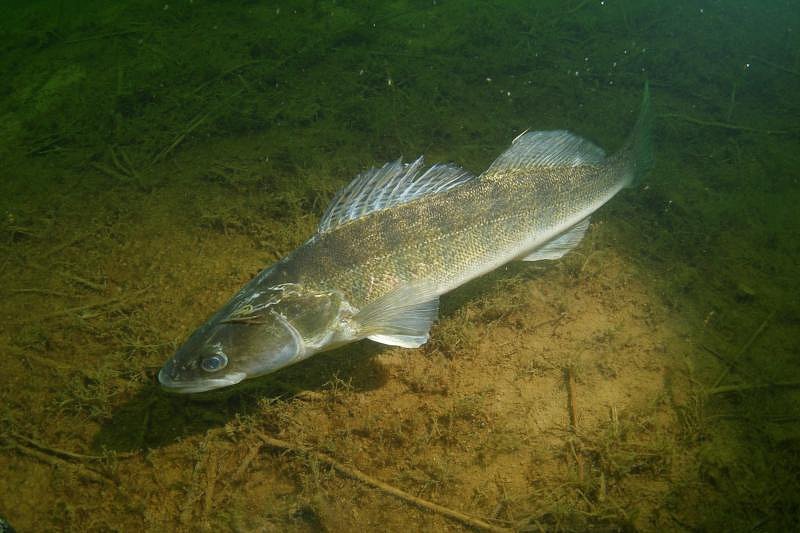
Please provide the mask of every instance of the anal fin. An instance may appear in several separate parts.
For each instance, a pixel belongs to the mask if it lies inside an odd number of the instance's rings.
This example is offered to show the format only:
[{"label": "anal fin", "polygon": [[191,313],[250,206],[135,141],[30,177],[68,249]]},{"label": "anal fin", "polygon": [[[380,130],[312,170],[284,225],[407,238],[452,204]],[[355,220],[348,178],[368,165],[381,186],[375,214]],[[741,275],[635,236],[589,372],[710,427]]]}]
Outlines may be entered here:
[{"label": "anal fin", "polygon": [[522,259],[524,261],[554,260],[560,258],[578,245],[584,236],[589,226],[590,218],[586,217],[566,231],[547,242]]}]

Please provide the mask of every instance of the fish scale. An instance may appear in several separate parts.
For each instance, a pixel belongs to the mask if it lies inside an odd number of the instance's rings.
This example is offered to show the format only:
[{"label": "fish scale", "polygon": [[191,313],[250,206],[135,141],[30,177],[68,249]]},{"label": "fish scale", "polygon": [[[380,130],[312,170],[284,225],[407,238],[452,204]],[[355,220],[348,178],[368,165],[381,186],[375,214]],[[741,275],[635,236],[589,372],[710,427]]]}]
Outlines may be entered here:
[{"label": "fish scale", "polygon": [[[624,185],[609,167],[588,165],[561,169],[534,169],[529,172],[511,172],[497,180],[477,179],[455,190],[441,193],[360,218],[323,235],[297,250],[288,268],[295,271],[289,275],[320,289],[339,289],[356,307],[363,307],[371,300],[396,289],[400,284],[424,280],[434,282],[437,294],[442,294],[520,255],[570,227],[593,212]],[[378,279],[377,285],[369,279]]]}]

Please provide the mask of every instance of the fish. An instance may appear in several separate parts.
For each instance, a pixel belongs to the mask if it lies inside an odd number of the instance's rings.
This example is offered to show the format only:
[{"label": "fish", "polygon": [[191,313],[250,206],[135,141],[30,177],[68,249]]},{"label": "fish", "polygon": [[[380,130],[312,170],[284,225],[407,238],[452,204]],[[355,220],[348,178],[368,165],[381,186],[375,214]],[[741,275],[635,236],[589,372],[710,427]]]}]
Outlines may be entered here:
[{"label": "fish", "polygon": [[428,342],[431,326],[437,317],[440,296],[511,261],[556,260],[577,246],[587,231],[591,215],[624,188],[637,183],[652,165],[652,117],[649,86],[645,84],[637,121],[622,147],[610,156],[597,145],[566,130],[524,131],[479,176],[449,162],[426,167],[422,157],[406,164],[400,159],[363,172],[337,193],[325,211],[315,233],[291,253],[259,273],[190,336],[159,371],[158,378],[163,390],[176,393],[197,393],[234,385],[244,380],[272,373],[321,352],[364,339],[392,346],[416,348]]},{"label": "fish", "polygon": [[10,523],[1,516],[0,517],[0,533],[15,533],[15,529],[12,527]]}]

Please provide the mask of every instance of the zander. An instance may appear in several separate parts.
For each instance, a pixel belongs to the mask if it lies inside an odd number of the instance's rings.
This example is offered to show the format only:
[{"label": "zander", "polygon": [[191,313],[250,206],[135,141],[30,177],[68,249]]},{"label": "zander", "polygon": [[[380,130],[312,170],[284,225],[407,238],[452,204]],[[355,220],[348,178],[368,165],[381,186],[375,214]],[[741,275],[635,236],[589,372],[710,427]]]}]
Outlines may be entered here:
[{"label": "zander", "polygon": [[422,157],[407,165],[398,161],[364,172],[338,193],[325,213],[315,234],[283,260],[259,273],[189,338],[159,372],[159,381],[168,391],[190,393],[230,386],[245,379],[270,373],[323,351],[364,338],[390,345],[414,348],[427,342],[431,324],[437,318],[439,296],[514,259],[533,261],[559,258],[579,243],[588,228],[590,215],[625,187],[635,182],[652,165],[649,90],[645,87],[640,113],[632,133],[618,153],[608,157],[600,147],[566,131],[525,132],[478,177],[452,164],[437,164],[425,169]]}]

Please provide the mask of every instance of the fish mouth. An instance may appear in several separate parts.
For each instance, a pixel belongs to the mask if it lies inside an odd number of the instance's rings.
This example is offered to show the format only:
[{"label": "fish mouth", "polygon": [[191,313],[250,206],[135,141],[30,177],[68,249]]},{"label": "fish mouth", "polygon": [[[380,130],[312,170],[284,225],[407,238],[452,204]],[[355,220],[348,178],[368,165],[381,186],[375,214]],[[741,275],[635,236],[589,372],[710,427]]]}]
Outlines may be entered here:
[{"label": "fish mouth", "polygon": [[168,392],[175,393],[196,393],[208,391],[237,384],[248,376],[243,372],[238,372],[229,374],[222,378],[211,378],[202,380],[182,381],[172,379],[164,367],[159,371],[158,378],[162,388]]}]

